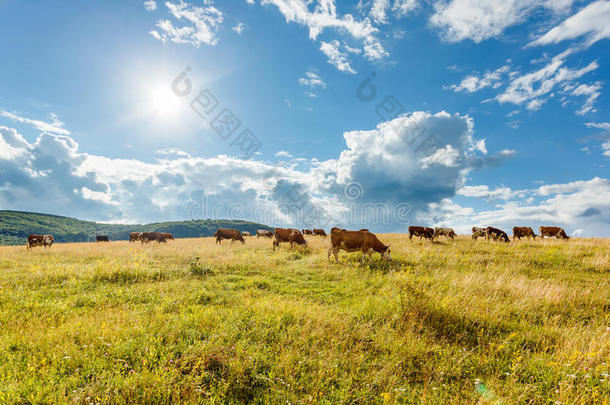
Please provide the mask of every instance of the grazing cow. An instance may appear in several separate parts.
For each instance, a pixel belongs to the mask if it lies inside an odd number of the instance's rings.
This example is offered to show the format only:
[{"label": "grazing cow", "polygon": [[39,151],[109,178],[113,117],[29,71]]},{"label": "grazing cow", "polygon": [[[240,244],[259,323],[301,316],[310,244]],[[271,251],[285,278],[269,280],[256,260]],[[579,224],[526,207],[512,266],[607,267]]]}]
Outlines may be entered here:
[{"label": "grazing cow", "polygon": [[531,227],[513,227],[513,240],[519,239],[520,241],[521,237],[526,237],[529,239],[530,237],[534,239],[536,238],[536,235]]},{"label": "grazing cow", "polygon": [[162,236],[167,240],[172,240],[176,241],[175,240],[174,236],[170,233],[161,233]]},{"label": "grazing cow", "polygon": [[313,231],[313,235],[326,237],[327,235],[323,229],[315,229],[314,227]]},{"label": "grazing cow", "polygon": [[109,237],[105,235],[97,235],[96,238],[96,242],[109,242]]},{"label": "grazing cow", "polygon": [[277,247],[283,242],[288,242],[292,248],[295,244],[307,246],[307,242],[304,238],[303,234],[298,229],[290,228],[275,228],[273,246],[273,251]]},{"label": "grazing cow", "polygon": [[304,235],[313,235],[313,234],[312,230],[306,229],[302,229],[303,236]]},{"label": "grazing cow", "polygon": [[552,227],[540,226],[539,230],[540,234],[540,239],[543,239],[544,236],[553,237],[557,238],[558,239],[569,239],[569,237],[563,229],[559,227]]},{"label": "grazing cow", "polygon": [[362,232],[370,232],[368,229],[364,228],[363,228],[358,231]]},{"label": "grazing cow", "polygon": [[145,233],[141,233],[140,238],[141,243],[158,242],[159,244],[162,243],[166,243],[167,241],[164,235],[164,234],[157,232],[143,232]]},{"label": "grazing cow", "polygon": [[478,237],[486,237],[486,228],[473,227],[472,230],[472,239],[477,241]]},{"label": "grazing cow", "polygon": [[382,243],[373,233],[366,231],[350,231],[338,228],[331,228],[331,245],[328,250],[327,258],[330,260],[331,253],[335,256],[336,261],[338,262],[338,254],[339,250],[343,250],[349,253],[351,252],[362,251],[361,262],[367,254],[370,259],[373,252],[379,253],[384,260],[390,260],[390,246]]},{"label": "grazing cow", "polygon": [[426,227],[414,226],[409,226],[408,230],[409,232],[409,239],[411,240],[413,236],[417,236],[421,238],[430,239],[432,242],[434,239],[434,229]]},{"label": "grazing cow", "polygon": [[135,232],[131,232],[133,233],[130,233],[130,237],[129,242],[135,242],[141,239],[141,237],[142,233]]},{"label": "grazing cow", "polygon": [[273,236],[273,232],[268,230],[262,230],[258,229],[256,233],[257,233],[257,237],[267,237],[272,238]]},{"label": "grazing cow", "polygon": [[487,227],[486,230],[486,239],[488,240],[491,238],[495,240],[501,240],[505,242],[509,242],[510,240],[507,234],[503,231],[499,229],[492,227]]},{"label": "grazing cow", "polygon": [[244,231],[241,232],[242,236],[252,236],[250,232]]},{"label": "grazing cow", "polygon": [[54,239],[52,235],[33,235],[33,234],[28,236],[28,241],[27,248],[30,249],[34,247],[41,246],[48,247],[50,248],[54,242]]},{"label": "grazing cow", "polygon": [[434,237],[445,236],[453,240],[455,238],[456,234],[452,228],[443,228],[437,227],[435,228],[434,229]]},{"label": "grazing cow", "polygon": [[216,243],[220,243],[224,239],[231,239],[231,243],[234,243],[236,240],[242,242],[242,244],[245,244],[245,240],[244,240],[240,231],[236,229],[225,229],[219,228],[214,235],[216,238]]}]

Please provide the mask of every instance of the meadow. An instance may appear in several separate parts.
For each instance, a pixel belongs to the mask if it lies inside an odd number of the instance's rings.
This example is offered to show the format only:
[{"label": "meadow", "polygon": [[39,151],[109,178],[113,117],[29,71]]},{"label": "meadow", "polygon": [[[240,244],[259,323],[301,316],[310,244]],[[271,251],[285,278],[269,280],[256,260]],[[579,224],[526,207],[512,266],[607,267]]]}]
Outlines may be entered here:
[{"label": "meadow", "polygon": [[382,262],[377,255],[361,266],[360,255],[341,252],[339,264],[326,261],[329,239],[308,237],[309,247],[272,251],[270,239],[246,238],[246,245],[224,242],[219,247],[212,238],[182,239],[163,245],[121,242],[56,244],[50,249],[36,248],[29,253],[24,246],[0,247],[0,403],[359,403],[608,404],[610,393],[610,239],[524,241],[507,244],[460,237],[455,241],[409,241],[405,234],[378,235],[383,242],[392,244],[392,262]]}]

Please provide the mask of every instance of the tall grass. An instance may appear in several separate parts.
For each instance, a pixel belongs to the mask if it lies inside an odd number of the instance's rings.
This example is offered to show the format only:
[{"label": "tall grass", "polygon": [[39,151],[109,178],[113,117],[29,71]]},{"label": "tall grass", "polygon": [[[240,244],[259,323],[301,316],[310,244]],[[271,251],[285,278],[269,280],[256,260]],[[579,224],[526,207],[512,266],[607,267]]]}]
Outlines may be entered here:
[{"label": "tall grass", "polygon": [[610,388],[610,241],[606,239],[544,240],[504,244],[459,238],[454,242],[411,242],[403,235],[379,235],[383,242],[392,242],[393,262],[381,262],[378,257],[361,265],[359,254],[340,254],[339,264],[325,260],[329,239],[309,238],[309,248],[290,250],[287,246],[273,252],[270,239],[247,238],[245,245],[225,243],[217,246],[213,239],[184,239],[164,245],[144,245],[115,242],[104,244],[56,244],[51,250],[0,247],[0,403],[115,403],[244,402],[411,403],[608,403]]}]

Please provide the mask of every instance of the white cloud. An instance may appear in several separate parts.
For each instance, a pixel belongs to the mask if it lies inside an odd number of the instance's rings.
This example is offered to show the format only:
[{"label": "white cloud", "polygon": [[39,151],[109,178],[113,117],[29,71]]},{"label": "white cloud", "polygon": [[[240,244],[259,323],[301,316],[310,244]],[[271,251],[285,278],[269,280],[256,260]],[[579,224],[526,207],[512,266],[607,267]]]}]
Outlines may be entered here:
[{"label": "white cloud", "polygon": [[493,98],[485,101],[495,100],[502,104],[508,103],[524,107],[529,110],[534,111],[539,109],[551,98],[557,94],[561,96],[562,106],[568,105],[575,98],[585,98],[584,104],[575,112],[580,115],[596,111],[595,102],[601,94],[601,82],[586,84],[577,81],[600,66],[595,60],[580,68],[574,68],[566,66],[566,59],[575,51],[571,48],[549,59],[545,58],[546,64],[542,67],[528,73],[524,73],[505,65],[493,71],[487,71],[482,75],[472,74],[465,77],[459,84],[447,87],[453,90],[472,93],[487,88],[498,89],[498,94]]},{"label": "white cloud", "polygon": [[392,10],[396,16],[401,17],[405,16],[412,11],[416,9],[419,5],[418,0],[395,0],[393,5]]},{"label": "white cloud", "polygon": [[181,0],[179,2],[175,3],[168,1],[165,4],[172,16],[179,21],[184,21],[188,24],[181,27],[176,27],[172,21],[164,19],[159,20],[156,24],[159,31],[149,31],[152,36],[164,42],[169,41],[180,44],[189,44],[198,48],[201,44],[214,45],[218,44],[217,32],[224,19],[222,12],[208,2],[203,2],[207,5],[203,7],[194,6]]},{"label": "white cloud", "polygon": [[[600,129],[605,132],[591,138],[597,138],[603,141],[601,145],[602,153],[605,157],[606,156],[610,157],[610,123],[604,122],[600,123],[586,123],[585,125],[590,128]],[[588,148],[585,149],[588,151]]]},{"label": "white cloud", "polygon": [[276,157],[287,158],[292,158],[293,156],[290,152],[281,150],[281,151],[276,152],[275,155]]},{"label": "white cloud", "polygon": [[502,85],[502,79],[505,74],[509,72],[510,68],[509,64],[492,71],[486,71],[483,75],[479,76],[472,74],[464,78],[459,85],[451,85],[450,88],[457,92],[468,92],[472,93],[488,87],[497,88]]},{"label": "white cloud", "polygon": [[[309,202],[321,207],[334,220],[355,227],[366,224],[377,230],[404,230],[405,221],[413,222],[413,218],[432,224],[453,226],[466,232],[472,225],[495,225],[509,229],[515,225],[564,225],[569,232],[579,229],[582,235],[608,235],[610,220],[610,180],[598,178],[562,184],[545,185],[529,190],[512,190],[508,187],[491,188],[485,185],[469,186],[464,184],[468,173],[485,165],[496,164],[515,153],[507,149],[489,157],[483,140],[474,138],[474,123],[470,117],[446,113],[414,112],[380,124],[373,130],[345,132],[346,147],[337,158],[324,161],[300,159],[301,170],[291,163],[283,167],[260,161],[239,159],[228,156],[200,158],[174,148],[159,150],[160,158],[150,163],[132,159],[116,159],[84,153],[73,139],[64,135],[43,133],[33,142],[29,142],[14,129],[0,126],[0,204],[3,208],[50,212],[89,219],[117,222],[147,222],[160,220],[210,217],[248,219],[267,223],[299,225],[299,218],[290,217],[279,208],[290,192],[298,189],[305,193]],[[479,211],[450,200],[456,195],[501,203],[492,209]],[[353,212],[363,212],[379,203],[392,214],[382,221],[370,222],[372,213],[353,218]],[[392,217],[401,203],[409,203],[411,219]],[[589,127],[608,129],[609,123],[590,123]],[[355,201],[346,190],[349,185],[356,185]],[[290,152],[280,151],[275,156],[291,158]]]},{"label": "white cloud", "polygon": [[[379,32],[378,28],[374,27],[369,18],[358,20],[351,14],[339,14],[334,0],[324,0],[314,3],[308,0],[262,0],[261,5],[275,5],[288,23],[294,22],[309,28],[309,38],[316,41],[321,34],[331,29],[336,38],[325,41],[320,41],[320,49],[328,57],[328,61],[341,71],[351,73],[355,73],[350,64],[345,53],[339,50],[340,44],[338,36],[350,36],[352,40],[360,41],[362,49],[357,50],[364,53],[365,57],[370,60],[375,61],[385,58],[388,54],[381,44],[376,36]],[[346,48],[348,51],[355,48]],[[311,8],[312,4],[316,5]]]},{"label": "white cloud", "polygon": [[392,6],[390,0],[373,0],[370,12],[370,15],[373,21],[378,24],[388,24],[388,11],[392,11],[396,17],[403,17],[405,16],[418,7],[418,0],[394,0]]},{"label": "white cloud", "polygon": [[499,187],[492,190],[486,185],[481,185],[469,186],[465,185],[457,191],[457,195],[469,197],[473,197],[482,198],[488,201],[503,200],[507,200],[512,199],[518,196],[522,196],[524,194],[521,192],[512,190],[508,187]]},{"label": "white cloud", "polygon": [[144,2],[144,6],[147,11],[152,11],[156,10],[157,6],[156,1],[154,0],[147,0]]},{"label": "white cloud", "polygon": [[51,122],[47,122],[39,120],[31,119],[24,117],[20,115],[16,112],[11,112],[0,110],[0,117],[4,117],[16,122],[32,126],[37,130],[49,132],[62,135],[68,135],[71,133],[66,129],[64,127],[64,123],[59,120],[56,114],[50,113]]},{"label": "white cloud", "polygon": [[320,49],[327,57],[329,63],[336,67],[340,71],[349,73],[353,74],[358,73],[352,68],[346,53],[339,50],[340,44],[338,40],[334,40],[330,42],[321,41]]},{"label": "white cloud", "polygon": [[[502,160],[500,156],[487,156],[482,152],[481,141],[473,138],[473,119],[459,114],[416,112],[381,124],[369,131],[352,131],[344,134],[347,147],[337,158],[324,161],[293,159],[285,167],[254,160],[245,160],[227,156],[200,158],[174,148],[160,150],[158,159],[149,163],[133,159],[116,159],[81,152],[76,142],[68,136],[43,133],[33,142],[28,142],[14,130],[6,127],[0,128],[0,206],[9,209],[43,211],[95,220],[145,222],[192,217],[192,209],[205,198],[207,211],[199,213],[199,217],[250,219],[275,224],[290,220],[277,209],[294,187],[306,193],[307,201],[318,204],[327,215],[332,212],[332,218],[358,210],[367,204],[383,204],[385,211],[408,203],[413,210],[425,209],[429,203],[453,196],[463,183],[465,175],[470,171]],[[362,190],[356,201],[349,199],[344,187],[355,182]],[[396,229],[401,226],[394,217],[376,224],[379,229]],[[339,217],[356,227],[362,223],[355,219]],[[265,215],[272,214],[272,218],[262,218],[255,212],[259,207]],[[277,157],[290,157],[287,151],[279,151]],[[211,207],[220,206],[219,211],[210,212]],[[47,201],[53,201],[52,209],[45,205]],[[237,211],[226,211],[231,204]],[[429,156],[435,157],[428,162],[422,163]],[[442,158],[436,154],[443,149]]]},{"label": "white cloud", "polygon": [[[529,73],[514,76],[505,90],[495,98],[501,103],[510,103],[518,105],[526,104],[526,108],[534,110],[540,107],[541,104],[546,101],[557,88],[561,91],[575,96],[584,95],[588,96],[586,104],[579,112],[584,110],[591,111],[593,107],[592,105],[597,96],[591,92],[592,89],[581,88],[580,90],[576,90],[581,84],[575,81],[591,71],[596,70],[599,66],[596,60],[579,69],[570,68],[565,66],[566,57],[573,51],[568,50],[552,58],[544,67]],[[600,89],[595,86],[596,90]]]},{"label": "white cloud", "polygon": [[325,88],[326,84],[318,74],[312,71],[309,71],[305,73],[305,77],[299,78],[298,80],[299,84],[313,88],[318,87]]},{"label": "white cloud", "polygon": [[587,123],[585,124],[587,127],[601,129],[606,131],[610,131],[610,123],[605,122],[603,123]]},{"label": "white cloud", "polygon": [[557,26],[553,28],[539,38],[531,42],[530,45],[544,45],[556,43],[576,38],[585,37],[585,42],[587,47],[600,40],[610,38],[610,1],[603,0],[591,3],[584,7],[575,14],[567,19]]},{"label": "white cloud", "polygon": [[244,23],[240,22],[232,28],[233,30],[234,31],[240,35],[242,34],[246,27]]},{"label": "white cloud", "polygon": [[577,109],[577,114],[582,115],[586,114],[590,112],[594,112],[598,111],[594,107],[595,103],[597,99],[601,94],[601,83],[596,82],[590,85],[580,84],[573,89],[570,94],[577,96],[585,96],[586,100],[582,107],[578,111]]},{"label": "white cloud", "polygon": [[490,0],[451,0],[449,1],[437,1],[435,5],[435,12],[429,21],[432,25],[440,30],[443,38],[450,42],[458,42],[466,39],[470,39],[477,43],[487,39],[497,37],[503,33],[506,28],[525,22],[536,9],[548,10],[552,13],[565,13],[572,4],[572,0],[555,1],[551,0],[505,0],[501,2]]}]

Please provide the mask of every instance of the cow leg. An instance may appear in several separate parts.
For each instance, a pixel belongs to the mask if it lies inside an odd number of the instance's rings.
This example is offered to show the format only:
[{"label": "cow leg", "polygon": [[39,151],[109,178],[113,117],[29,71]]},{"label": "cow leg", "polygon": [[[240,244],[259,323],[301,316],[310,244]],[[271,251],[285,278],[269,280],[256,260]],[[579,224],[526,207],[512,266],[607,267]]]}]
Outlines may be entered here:
[{"label": "cow leg", "polygon": [[339,247],[337,246],[338,247],[333,247],[333,251],[335,258],[337,264],[338,262],[338,257]]}]

